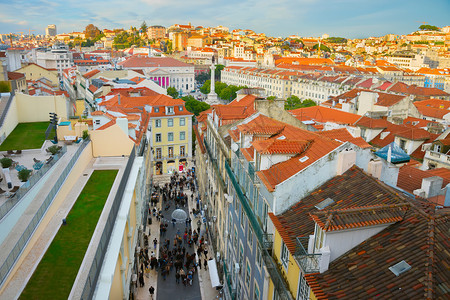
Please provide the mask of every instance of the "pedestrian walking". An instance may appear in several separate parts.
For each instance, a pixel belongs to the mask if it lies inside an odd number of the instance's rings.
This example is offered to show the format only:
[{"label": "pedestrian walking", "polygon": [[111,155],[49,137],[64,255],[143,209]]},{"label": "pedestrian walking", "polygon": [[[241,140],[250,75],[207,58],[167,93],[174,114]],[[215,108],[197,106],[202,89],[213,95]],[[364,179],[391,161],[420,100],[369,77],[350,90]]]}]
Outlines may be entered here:
[{"label": "pedestrian walking", "polygon": [[152,285],[149,289],[149,291],[151,299],[155,299],[153,297],[155,290],[155,289]]},{"label": "pedestrian walking", "polygon": [[156,251],[157,244],[158,242],[156,238],[153,240],[154,248]]},{"label": "pedestrian walking", "polygon": [[176,272],[175,276],[176,280],[176,283],[179,284],[180,282],[180,277],[181,277],[179,273],[180,272]]},{"label": "pedestrian walking", "polygon": [[205,248],[203,252],[206,260],[207,256],[208,252],[206,248]]},{"label": "pedestrian walking", "polygon": [[204,262],[204,269],[207,270],[207,260],[205,257]]}]

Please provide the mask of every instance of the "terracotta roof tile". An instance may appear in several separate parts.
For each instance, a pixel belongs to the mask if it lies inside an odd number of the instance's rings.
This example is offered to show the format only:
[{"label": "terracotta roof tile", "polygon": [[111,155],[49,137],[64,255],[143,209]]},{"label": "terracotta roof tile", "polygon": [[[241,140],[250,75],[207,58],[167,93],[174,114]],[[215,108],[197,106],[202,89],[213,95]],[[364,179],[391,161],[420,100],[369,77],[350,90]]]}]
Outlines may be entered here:
[{"label": "terracotta roof tile", "polygon": [[336,129],[327,131],[323,131],[319,132],[319,134],[338,141],[345,142],[347,141],[359,147],[364,149],[367,148],[371,148],[372,146],[366,142],[363,138],[359,137],[356,138],[351,135],[346,128],[339,128],[341,129]]},{"label": "terracotta roof tile", "polygon": [[[436,210],[434,205],[420,200],[409,201],[410,207],[403,220],[392,225],[360,244],[330,263],[328,270],[321,274],[309,274],[305,276],[314,294],[319,294],[318,299],[337,299],[341,298],[352,299],[378,298],[385,299],[448,299],[448,291],[445,287],[448,283],[448,268],[442,266],[442,262],[450,260],[448,251],[439,250],[448,248],[448,233],[450,229],[449,213],[447,209]],[[388,269],[402,260],[406,261],[412,268],[397,276]]]},{"label": "terracotta roof tile", "polygon": [[288,111],[300,121],[311,120],[322,123],[329,122],[340,124],[353,124],[359,120],[362,116],[335,109],[322,106],[311,106],[313,107],[301,108]]}]

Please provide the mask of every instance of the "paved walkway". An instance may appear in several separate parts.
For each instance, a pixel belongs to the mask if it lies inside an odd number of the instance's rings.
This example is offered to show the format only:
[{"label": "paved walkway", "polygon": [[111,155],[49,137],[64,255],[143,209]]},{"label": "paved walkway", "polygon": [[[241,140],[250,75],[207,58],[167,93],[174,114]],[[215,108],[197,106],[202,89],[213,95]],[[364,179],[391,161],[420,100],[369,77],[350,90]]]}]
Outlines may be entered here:
[{"label": "paved walkway", "polygon": [[[155,289],[155,295],[154,299],[163,300],[201,300],[199,299],[210,300],[219,299],[217,290],[211,286],[209,271],[204,269],[203,264],[204,256],[202,253],[202,269],[197,269],[192,286],[185,286],[181,283],[177,284],[175,280],[175,269],[172,270],[164,281],[161,275],[154,270],[150,270],[150,273],[144,277],[145,283],[144,288],[137,287],[137,300],[150,299],[149,288],[152,285]],[[147,227],[148,238],[151,250],[153,250],[153,239],[155,238],[160,241],[159,227],[160,223],[154,218],[152,218],[152,225]],[[186,227],[184,222],[178,223],[174,229],[170,221],[168,230],[162,240],[170,239],[173,246],[173,239],[179,228],[181,235]],[[195,206],[195,202],[191,202],[191,192],[185,188],[184,191],[188,197],[188,205],[184,209],[189,215],[192,221],[193,230],[197,228],[197,219],[190,213]],[[161,186],[170,181],[170,176],[166,175],[154,176],[154,184],[158,184]],[[171,220],[171,213],[175,208],[172,202],[170,210],[162,212],[166,219]],[[192,248],[186,247],[188,253],[196,253],[198,246],[193,246]],[[214,257],[214,253],[211,247],[208,245],[208,258]],[[159,210],[162,201],[159,200],[157,207]],[[204,232],[204,225],[202,225],[201,232]],[[197,194],[197,191],[194,196],[194,201]]]}]

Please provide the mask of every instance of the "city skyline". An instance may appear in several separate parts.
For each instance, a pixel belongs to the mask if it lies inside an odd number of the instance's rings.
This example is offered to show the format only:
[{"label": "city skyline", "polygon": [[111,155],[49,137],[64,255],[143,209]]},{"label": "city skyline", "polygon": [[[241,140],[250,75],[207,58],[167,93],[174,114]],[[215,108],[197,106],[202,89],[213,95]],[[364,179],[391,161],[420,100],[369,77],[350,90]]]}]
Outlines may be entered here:
[{"label": "city skyline", "polygon": [[221,1],[211,4],[203,0],[195,0],[187,4],[180,0],[143,0],[135,1],[124,6],[122,1],[106,1],[102,0],[93,2],[68,0],[64,4],[46,0],[37,0],[27,1],[20,0],[9,3],[0,3],[0,33],[21,32],[39,34],[44,34],[47,24],[56,24],[59,33],[77,31],[83,31],[86,25],[92,23],[101,29],[139,27],[144,20],[149,25],[160,25],[185,24],[189,22],[195,26],[216,26],[220,25],[234,29],[249,29],[275,37],[286,37],[290,35],[309,36],[319,36],[326,34],[351,38],[360,38],[390,34],[407,34],[417,29],[423,22],[440,27],[448,25],[448,11],[450,11],[450,2],[445,0],[435,0],[432,5],[424,6],[422,1],[394,1],[383,0],[375,2],[366,0],[298,0],[295,4],[284,0],[275,2],[271,1]]}]

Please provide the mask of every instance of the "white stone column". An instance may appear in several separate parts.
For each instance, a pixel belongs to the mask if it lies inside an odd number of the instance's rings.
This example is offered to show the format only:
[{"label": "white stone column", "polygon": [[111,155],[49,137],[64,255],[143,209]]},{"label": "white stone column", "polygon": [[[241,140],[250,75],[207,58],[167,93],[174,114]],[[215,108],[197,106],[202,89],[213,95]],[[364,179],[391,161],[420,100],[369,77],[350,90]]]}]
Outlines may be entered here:
[{"label": "white stone column", "polygon": [[220,104],[220,102],[218,98],[218,96],[215,92],[215,65],[214,63],[210,65],[211,73],[211,79],[210,92],[207,97],[206,102],[207,103],[210,105],[216,104]]}]

